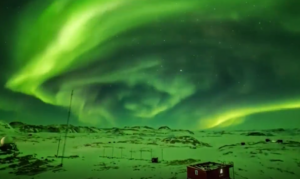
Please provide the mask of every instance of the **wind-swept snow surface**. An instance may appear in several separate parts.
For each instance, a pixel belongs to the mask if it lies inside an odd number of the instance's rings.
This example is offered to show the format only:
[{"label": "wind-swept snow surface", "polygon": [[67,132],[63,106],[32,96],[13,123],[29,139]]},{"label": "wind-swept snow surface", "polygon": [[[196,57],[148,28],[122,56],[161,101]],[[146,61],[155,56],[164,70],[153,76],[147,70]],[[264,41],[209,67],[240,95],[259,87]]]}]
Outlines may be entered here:
[{"label": "wind-swept snow surface", "polygon": [[[0,173],[1,179],[30,179],[34,178],[49,179],[71,178],[76,179],[106,179],[113,178],[144,179],[148,178],[177,179],[186,179],[186,166],[191,164],[208,161],[219,162],[235,162],[235,179],[265,179],[269,178],[280,179],[300,179],[300,129],[291,130],[285,129],[280,129],[264,131],[200,131],[176,130],[165,127],[158,129],[140,126],[120,128],[102,129],[72,126],[66,142],[65,155],[62,168],[58,165],[62,162],[61,156],[64,145],[64,133],[58,133],[63,131],[64,126],[53,126],[49,132],[49,126],[35,126],[23,124],[18,126],[14,129],[9,128],[10,136],[13,129],[15,140],[21,153],[16,156],[12,154],[0,154]],[[159,163],[151,163],[151,157],[159,157]],[[61,139],[60,151],[56,157],[59,139]],[[1,130],[1,134],[5,136],[5,131]],[[283,143],[276,143],[279,138]],[[265,141],[270,138],[270,142]],[[242,141],[246,145],[241,145]]]}]

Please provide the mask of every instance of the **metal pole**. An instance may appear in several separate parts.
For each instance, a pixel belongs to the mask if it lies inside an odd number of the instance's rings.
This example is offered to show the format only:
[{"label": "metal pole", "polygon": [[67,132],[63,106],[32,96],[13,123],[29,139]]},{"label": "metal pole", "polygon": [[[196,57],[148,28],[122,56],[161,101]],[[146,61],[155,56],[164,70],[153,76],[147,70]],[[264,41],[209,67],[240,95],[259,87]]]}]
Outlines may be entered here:
[{"label": "metal pole", "polygon": [[70,100],[69,110],[68,114],[67,123],[65,135],[65,139],[63,148],[61,162],[61,166],[63,166],[63,162],[65,151],[67,136],[69,127],[69,123],[71,111],[71,107],[73,94],[73,90],[72,89]]},{"label": "metal pole", "polygon": [[[62,136],[62,135],[60,132],[59,137],[58,142],[59,140],[58,144],[56,157],[58,157],[59,153],[58,155],[59,151],[62,138],[61,140]],[[67,120],[67,124],[68,122],[70,113],[71,103],[72,98],[72,94],[71,93],[71,97],[69,109]],[[72,92],[73,94],[73,91]]]},{"label": "metal pole", "polygon": [[234,163],[232,164],[233,168],[232,166],[233,172],[233,179],[235,179],[234,167]]},{"label": "metal pole", "polygon": [[58,155],[60,147],[61,138],[61,134],[59,135],[58,144],[56,157],[58,157]]}]

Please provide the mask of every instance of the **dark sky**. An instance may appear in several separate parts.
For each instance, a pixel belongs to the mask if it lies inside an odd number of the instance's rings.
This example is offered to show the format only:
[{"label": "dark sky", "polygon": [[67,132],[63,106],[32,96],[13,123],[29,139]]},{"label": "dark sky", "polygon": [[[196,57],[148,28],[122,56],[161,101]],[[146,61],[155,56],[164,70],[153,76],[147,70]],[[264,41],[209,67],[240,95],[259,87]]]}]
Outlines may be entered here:
[{"label": "dark sky", "polygon": [[240,129],[254,129],[288,127],[296,127],[300,125],[300,23],[300,0],[253,0],[249,1],[233,0],[229,1],[209,0],[205,1],[191,0],[89,0],[81,1],[63,0],[23,1],[15,0],[2,0],[0,7],[1,26],[0,97],[0,120],[11,121],[20,121],[39,124],[65,123],[71,90],[74,89],[72,108],[72,123],[76,124],[103,127],[134,125],[160,126],[165,125],[175,128],[205,129],[216,127],[226,127]]}]

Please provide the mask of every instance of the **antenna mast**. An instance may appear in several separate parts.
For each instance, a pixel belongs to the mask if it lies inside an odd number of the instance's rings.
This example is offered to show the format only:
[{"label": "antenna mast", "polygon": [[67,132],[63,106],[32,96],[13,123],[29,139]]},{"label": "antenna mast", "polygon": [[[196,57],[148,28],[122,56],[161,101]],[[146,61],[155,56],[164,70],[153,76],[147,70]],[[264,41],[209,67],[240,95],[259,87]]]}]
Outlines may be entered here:
[{"label": "antenna mast", "polygon": [[[70,99],[70,103],[68,113],[67,121],[66,125],[65,138],[63,149],[61,159],[61,166],[63,166],[63,160],[65,152],[66,142],[68,133],[70,116],[71,112],[71,107],[72,103],[73,93],[74,90],[72,90]],[[58,158],[58,154],[60,146],[61,139],[61,135],[60,134],[59,140],[57,152],[57,156]]]}]

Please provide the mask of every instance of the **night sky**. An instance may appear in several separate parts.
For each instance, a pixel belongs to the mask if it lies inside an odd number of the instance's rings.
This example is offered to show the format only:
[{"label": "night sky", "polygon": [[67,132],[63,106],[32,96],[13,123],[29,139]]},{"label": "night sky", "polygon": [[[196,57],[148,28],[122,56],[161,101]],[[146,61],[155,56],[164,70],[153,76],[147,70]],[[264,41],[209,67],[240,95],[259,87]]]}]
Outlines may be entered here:
[{"label": "night sky", "polygon": [[51,0],[36,1],[3,0],[0,5],[1,28],[0,51],[0,120],[9,121],[21,121],[27,123],[42,124],[65,123],[72,89],[74,89],[71,120],[73,124],[92,125],[99,127],[115,127],[145,125],[155,127],[166,125],[172,128],[203,129],[218,127],[227,127],[231,129],[255,129],[287,127],[292,129],[300,125],[300,0],[229,0],[225,1],[215,0]]}]

